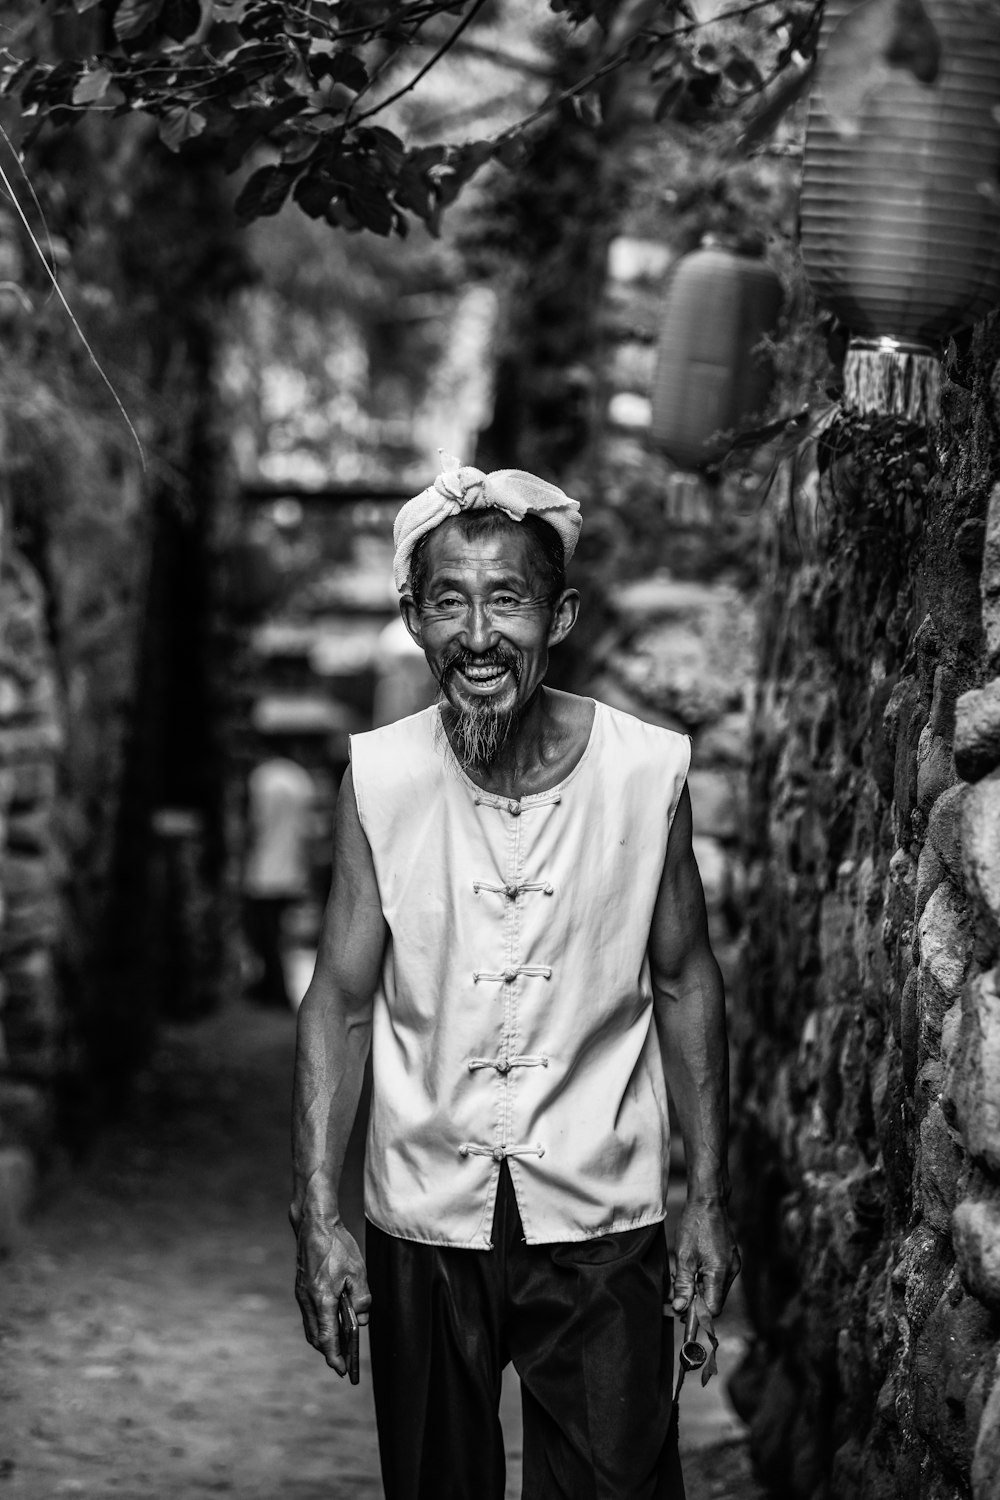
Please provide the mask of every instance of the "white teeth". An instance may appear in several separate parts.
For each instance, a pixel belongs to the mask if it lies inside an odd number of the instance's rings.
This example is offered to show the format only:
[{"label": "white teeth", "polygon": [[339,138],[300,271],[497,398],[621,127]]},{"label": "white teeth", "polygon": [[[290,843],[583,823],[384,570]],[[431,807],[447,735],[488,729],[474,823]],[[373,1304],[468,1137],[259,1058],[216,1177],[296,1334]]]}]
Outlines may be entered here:
[{"label": "white teeth", "polygon": [[480,667],[469,666],[464,669],[464,675],[470,680],[483,682],[496,680],[505,675],[507,670],[505,667],[496,667],[492,666]]}]

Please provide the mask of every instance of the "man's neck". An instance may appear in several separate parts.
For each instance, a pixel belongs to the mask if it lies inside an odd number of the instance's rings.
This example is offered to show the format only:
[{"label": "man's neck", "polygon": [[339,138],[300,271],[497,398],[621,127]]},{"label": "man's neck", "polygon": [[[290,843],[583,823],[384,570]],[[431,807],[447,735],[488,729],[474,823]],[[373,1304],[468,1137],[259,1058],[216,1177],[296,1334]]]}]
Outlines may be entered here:
[{"label": "man's neck", "polygon": [[[516,798],[546,790],[564,778],[580,759],[588,741],[593,714],[589,700],[571,698],[541,686],[521,712],[508,740],[488,766],[479,764],[465,767],[466,773],[479,787],[495,795]],[[454,751],[453,713],[446,709],[443,716],[445,730]]]}]

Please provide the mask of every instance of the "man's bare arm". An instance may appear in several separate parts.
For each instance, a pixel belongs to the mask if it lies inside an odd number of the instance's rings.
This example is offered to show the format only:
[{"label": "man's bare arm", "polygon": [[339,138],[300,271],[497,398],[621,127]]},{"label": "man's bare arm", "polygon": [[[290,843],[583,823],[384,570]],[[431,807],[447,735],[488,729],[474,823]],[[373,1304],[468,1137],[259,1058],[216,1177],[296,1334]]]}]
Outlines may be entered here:
[{"label": "man's bare arm", "polygon": [[687,1199],[677,1235],[678,1268],[674,1284],[674,1310],[684,1311],[699,1283],[710,1313],[720,1312],[740,1264],[726,1209],[729,1193],[727,1157],[729,1081],[724,992],[721,974],[710,945],[703,889],[693,851],[690,793],[685,785],[675,814],[651,931],[650,956],[655,1011],[667,1083],[678,1116],[685,1145]]},{"label": "man's bare arm", "polygon": [[299,1011],[292,1120],[293,1138],[293,1193],[289,1216],[298,1238],[296,1290],[307,1338],[341,1375],[345,1370],[337,1330],[337,1299],[346,1284],[361,1323],[367,1321],[370,1297],[362,1254],[340,1218],[339,1189],[347,1145],[357,1110],[371,1035],[372,1006],[387,938],[370,848],[359,821],[350,769],[341,786],[334,829],[332,886],[324,918],[314,974]]}]

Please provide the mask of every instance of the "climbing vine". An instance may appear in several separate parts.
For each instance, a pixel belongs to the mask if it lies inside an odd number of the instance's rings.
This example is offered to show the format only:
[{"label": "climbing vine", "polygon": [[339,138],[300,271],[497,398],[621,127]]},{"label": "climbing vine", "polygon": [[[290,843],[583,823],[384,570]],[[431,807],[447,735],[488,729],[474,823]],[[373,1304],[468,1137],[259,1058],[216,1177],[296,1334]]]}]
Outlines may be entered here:
[{"label": "climbing vine", "polygon": [[770,125],[797,90],[813,49],[822,0],[743,0],[729,5],[698,0],[554,0],[537,11],[567,30],[591,22],[605,33],[595,61],[572,80],[554,80],[538,108],[488,138],[442,141],[403,138],[390,111],[395,102],[412,93],[447,53],[457,53],[499,4],[483,0],[153,0],[51,0],[44,16],[63,27],[58,60],[46,59],[37,46],[37,8],[25,4],[0,53],[0,93],[16,98],[30,133],[71,124],[87,114],[145,114],[155,121],[161,142],[172,152],[213,143],[229,170],[251,167],[237,200],[237,215],[245,221],[276,213],[289,200],[310,217],[344,229],[403,234],[415,218],[436,232],[443,212],[488,161],[517,166],[535,120],[570,99],[583,118],[600,121],[600,81],[636,59],[648,68],[657,90],[656,117],[698,127],[728,120],[751,137]]}]

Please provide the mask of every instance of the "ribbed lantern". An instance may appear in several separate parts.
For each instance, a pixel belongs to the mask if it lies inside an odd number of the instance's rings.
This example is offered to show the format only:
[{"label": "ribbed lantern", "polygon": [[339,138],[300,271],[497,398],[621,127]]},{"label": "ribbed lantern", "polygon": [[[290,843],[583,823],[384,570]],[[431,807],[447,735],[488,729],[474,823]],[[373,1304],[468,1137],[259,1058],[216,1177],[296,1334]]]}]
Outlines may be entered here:
[{"label": "ribbed lantern", "polygon": [[[819,299],[831,307],[852,334],[845,364],[845,406],[864,412],[881,412],[920,422],[934,421],[940,377],[939,357],[949,334],[1000,303],[1000,207],[996,196],[1000,130],[992,111],[1000,100],[1000,6],[993,0],[924,0],[925,12],[941,43],[937,77],[922,84],[906,66],[885,67],[875,87],[852,104],[847,63],[868,1],[826,0],[817,79],[810,100],[801,203],[802,249],[806,272]],[[858,55],[859,74],[871,59]]]},{"label": "ribbed lantern", "polygon": [[762,342],[775,333],[783,300],[781,282],[764,260],[712,245],[680,258],[671,269],[664,295],[654,381],[650,441],[682,468],[699,469],[718,461],[729,448],[733,431],[764,409],[773,383],[772,364]]}]

